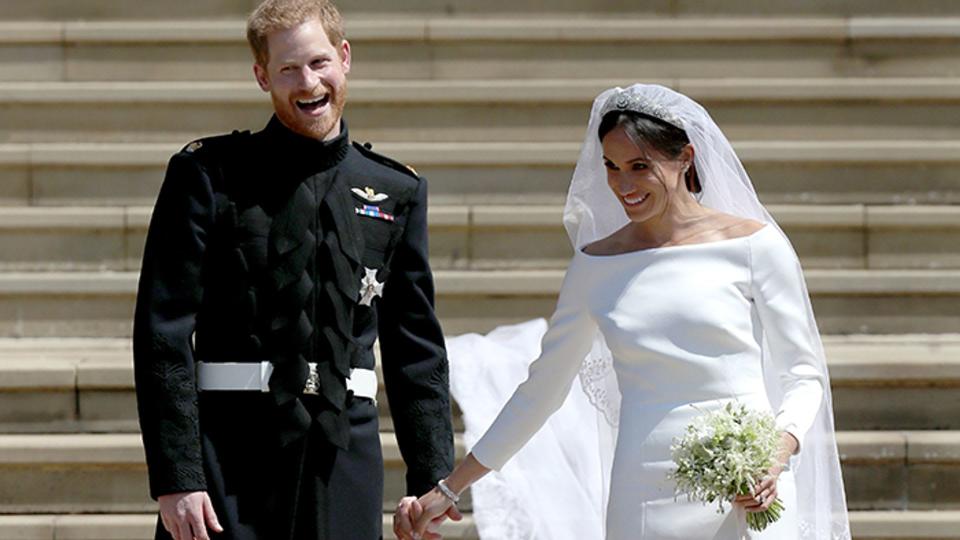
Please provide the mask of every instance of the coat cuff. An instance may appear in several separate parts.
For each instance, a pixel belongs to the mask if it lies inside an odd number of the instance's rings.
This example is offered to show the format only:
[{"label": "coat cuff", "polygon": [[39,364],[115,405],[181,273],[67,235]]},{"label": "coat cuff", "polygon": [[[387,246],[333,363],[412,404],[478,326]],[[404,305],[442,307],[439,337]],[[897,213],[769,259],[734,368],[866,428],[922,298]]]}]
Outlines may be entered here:
[{"label": "coat cuff", "polygon": [[406,478],[407,484],[407,495],[419,497],[430,491],[436,486],[439,481],[447,476],[446,474],[414,474],[408,473]]},{"label": "coat cuff", "polygon": [[187,492],[206,491],[207,487],[204,475],[201,468],[191,467],[183,467],[173,466],[164,474],[151,474],[150,483],[150,496],[155,500],[164,495]]}]

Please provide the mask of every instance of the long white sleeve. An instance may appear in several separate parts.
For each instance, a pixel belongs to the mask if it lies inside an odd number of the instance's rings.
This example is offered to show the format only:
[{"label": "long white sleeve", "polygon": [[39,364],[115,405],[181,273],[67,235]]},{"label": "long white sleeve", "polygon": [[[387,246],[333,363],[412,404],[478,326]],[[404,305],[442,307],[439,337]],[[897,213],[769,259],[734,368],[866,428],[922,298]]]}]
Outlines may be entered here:
[{"label": "long white sleeve", "polygon": [[776,416],[777,427],[795,436],[802,447],[804,436],[812,425],[820,408],[824,393],[825,375],[822,371],[818,347],[811,335],[816,325],[808,318],[807,305],[809,299],[805,292],[801,267],[796,255],[787,241],[774,231],[765,231],[769,234],[761,234],[750,244],[751,264],[751,287],[755,304],[768,343],[769,353],[764,359],[764,370],[776,374],[782,394],[782,401]]},{"label": "long white sleeve", "polygon": [[597,328],[585,301],[585,274],[579,271],[578,255],[571,264],[563,283],[556,308],[542,341],[541,356],[530,365],[527,380],[519,386],[491,426],[472,449],[473,456],[486,467],[498,470],[542,427],[551,414],[561,407],[584,360],[591,347]]}]

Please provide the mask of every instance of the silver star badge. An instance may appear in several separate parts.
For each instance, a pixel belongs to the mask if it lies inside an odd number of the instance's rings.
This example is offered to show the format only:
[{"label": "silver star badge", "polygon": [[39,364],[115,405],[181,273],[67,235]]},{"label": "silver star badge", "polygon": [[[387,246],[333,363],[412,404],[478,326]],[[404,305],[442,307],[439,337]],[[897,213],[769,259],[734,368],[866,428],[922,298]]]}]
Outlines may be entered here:
[{"label": "silver star badge", "polygon": [[377,270],[364,267],[365,275],[361,281],[360,293],[361,297],[359,303],[365,306],[371,306],[372,300],[376,297],[381,297],[384,284],[377,280]]}]

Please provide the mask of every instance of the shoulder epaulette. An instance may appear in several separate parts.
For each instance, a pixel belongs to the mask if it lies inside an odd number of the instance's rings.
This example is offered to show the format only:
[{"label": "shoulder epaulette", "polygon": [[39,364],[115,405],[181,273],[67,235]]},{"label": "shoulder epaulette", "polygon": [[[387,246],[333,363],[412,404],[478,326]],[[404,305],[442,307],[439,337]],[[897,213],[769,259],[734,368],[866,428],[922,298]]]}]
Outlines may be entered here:
[{"label": "shoulder epaulette", "polygon": [[222,151],[229,151],[245,140],[250,135],[250,131],[240,131],[236,130],[229,134],[219,135],[202,138],[192,141],[182,148],[181,152],[197,156],[198,158],[218,156]]},{"label": "shoulder epaulette", "polygon": [[373,151],[371,143],[362,144],[357,142],[353,142],[354,147],[363,155],[367,158],[419,180],[421,180],[416,170],[409,166],[393,159]]}]

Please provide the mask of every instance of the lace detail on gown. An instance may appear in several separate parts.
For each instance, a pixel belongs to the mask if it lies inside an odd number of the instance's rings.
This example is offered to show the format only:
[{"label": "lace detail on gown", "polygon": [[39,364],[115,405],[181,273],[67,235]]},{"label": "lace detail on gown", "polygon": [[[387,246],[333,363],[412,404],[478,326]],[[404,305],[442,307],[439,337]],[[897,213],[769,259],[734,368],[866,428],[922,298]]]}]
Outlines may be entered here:
[{"label": "lace detail on gown", "polygon": [[615,428],[619,425],[619,418],[621,399],[617,386],[616,376],[613,366],[613,359],[609,349],[604,344],[602,336],[598,334],[594,342],[592,349],[585,359],[579,373],[579,377],[582,389],[589,401],[602,415],[610,427]]}]

